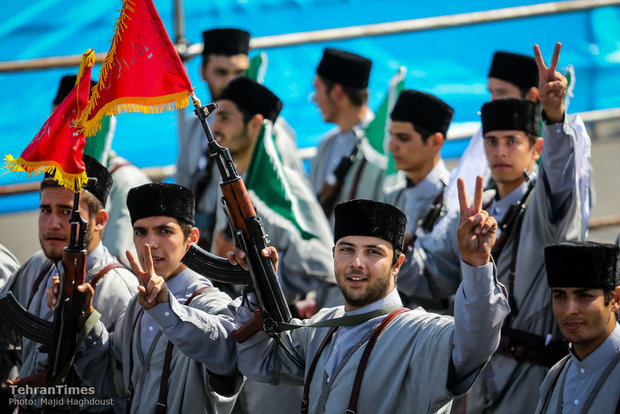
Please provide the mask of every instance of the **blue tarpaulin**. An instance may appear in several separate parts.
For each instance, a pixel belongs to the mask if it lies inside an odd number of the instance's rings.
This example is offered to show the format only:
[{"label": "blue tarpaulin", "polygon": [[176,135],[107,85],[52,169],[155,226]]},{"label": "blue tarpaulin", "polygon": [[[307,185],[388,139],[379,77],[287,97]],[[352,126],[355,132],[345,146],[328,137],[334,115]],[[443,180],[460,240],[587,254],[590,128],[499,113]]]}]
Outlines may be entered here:
[{"label": "blue tarpaulin", "polygon": [[[575,96],[571,101],[571,112],[620,107],[620,7],[607,7],[594,10],[427,31],[267,49],[269,63],[264,83],[285,102],[282,114],[296,131],[299,147],[313,146],[331,126],[323,122],[317,109],[310,100],[314,70],[325,46],[336,47],[362,54],[373,60],[370,84],[370,106],[375,109],[384,97],[388,81],[401,64],[407,68],[406,87],[423,90],[437,95],[455,108],[454,123],[477,121],[479,108],[487,100],[486,77],[492,53],[499,49],[532,55],[532,45],[539,42],[545,58],[549,61],[556,41],[564,43],[559,66],[573,64],[576,72]],[[247,29],[254,36],[262,36],[394,21],[541,3],[536,1],[486,0],[465,2],[454,0],[423,2],[407,0],[212,0],[195,1],[185,0],[184,7],[186,18],[186,37],[191,43],[200,42],[202,30],[214,27],[238,27]],[[90,47],[97,52],[107,52],[122,2],[106,0],[79,2],[63,0],[37,0],[26,2],[4,2],[0,21],[0,61],[83,54]],[[0,74],[0,86],[3,96],[0,106],[1,156],[8,153],[17,157],[35,135],[50,113],[51,103],[61,76],[77,72],[77,67],[26,72]],[[174,164],[177,152],[177,113],[164,113],[155,115],[125,114],[119,116],[113,149],[141,167]],[[32,195],[0,197],[0,213],[36,208],[38,196]],[[198,69],[201,58],[195,58],[185,65],[199,97],[205,102],[209,98],[206,86],[200,79]],[[173,36],[173,0],[155,0],[155,4],[169,33]],[[26,181],[25,174],[6,173],[0,176],[0,185]],[[449,142],[444,148],[444,157],[458,157],[464,146]],[[99,76],[97,66],[92,76]]]}]

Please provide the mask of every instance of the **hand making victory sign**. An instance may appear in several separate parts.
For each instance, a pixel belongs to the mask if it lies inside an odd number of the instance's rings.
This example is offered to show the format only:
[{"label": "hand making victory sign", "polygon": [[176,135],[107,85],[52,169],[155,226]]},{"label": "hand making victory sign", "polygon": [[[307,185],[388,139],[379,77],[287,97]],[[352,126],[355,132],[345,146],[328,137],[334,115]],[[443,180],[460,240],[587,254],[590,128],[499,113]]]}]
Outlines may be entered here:
[{"label": "hand making victory sign", "polygon": [[474,195],[474,202],[470,209],[465,190],[465,185],[462,178],[458,178],[457,183],[459,203],[460,205],[460,220],[457,232],[458,243],[461,253],[463,261],[472,266],[481,266],[485,265],[489,262],[492,248],[495,243],[498,228],[496,220],[490,216],[488,212],[482,209],[483,181],[482,176],[477,176],[476,181]]},{"label": "hand making victory sign", "polygon": [[556,71],[559,59],[561,47],[561,43],[557,41],[552,57],[550,66],[547,68],[538,45],[534,45],[534,53],[539,75],[539,99],[547,119],[547,123],[557,123],[563,121],[565,109],[563,103],[567,88],[567,79],[560,73]]},{"label": "hand making victory sign", "polygon": [[143,247],[144,251],[143,255],[144,259],[143,268],[130,251],[125,252],[132,270],[137,277],[139,282],[138,291],[138,302],[143,308],[147,310],[159,303],[169,302],[169,297],[168,288],[163,277],[156,275],[154,268],[150,245],[145,243]]}]

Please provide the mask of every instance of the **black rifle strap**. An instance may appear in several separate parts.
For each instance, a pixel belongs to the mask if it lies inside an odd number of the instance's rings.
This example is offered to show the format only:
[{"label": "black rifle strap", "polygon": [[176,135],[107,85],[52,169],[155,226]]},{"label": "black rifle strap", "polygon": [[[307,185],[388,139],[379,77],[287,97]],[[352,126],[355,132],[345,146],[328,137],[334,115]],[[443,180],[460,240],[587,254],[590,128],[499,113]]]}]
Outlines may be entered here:
[{"label": "black rifle strap", "polygon": [[359,198],[357,195],[357,191],[365,165],[366,165],[367,161],[365,157],[363,157],[360,163],[360,165],[354,178],[354,179],[350,194],[348,199],[352,200],[355,199]]},{"label": "black rifle strap", "polygon": [[[162,371],[159,394],[156,409],[156,414],[165,414],[167,409],[167,405],[168,383],[173,346],[172,342],[168,341]],[[194,298],[203,292],[212,288],[209,286],[205,286],[195,291],[186,301],[183,305],[188,306]]]},{"label": "black rifle strap", "polygon": [[548,404],[549,404],[550,398],[554,390],[559,377],[567,363],[570,359],[570,355],[566,355],[566,356],[562,361],[561,359],[561,364],[559,368],[556,372],[552,380],[543,401],[542,410],[539,412],[544,413]]},{"label": "black rifle strap", "polygon": [[[328,217],[332,214],[333,208],[340,192],[341,188],[348,173],[359,154],[361,142],[353,130],[356,140],[355,144],[350,153],[342,157],[334,170],[328,173],[317,195],[319,203]],[[335,177],[335,182],[331,183],[328,178],[332,175]]]},{"label": "black rifle strap", "polygon": [[514,297],[515,283],[515,277],[516,265],[518,254],[518,249],[520,240],[520,236],[523,222],[523,215],[520,215],[517,219],[514,239],[512,248],[509,272],[508,288],[509,304],[511,308],[511,312],[506,319],[505,326],[510,326],[512,317],[518,315],[518,309],[515,296]]},{"label": "black rifle strap", "polygon": [[26,305],[26,309],[29,309],[36,292],[40,284],[44,278],[51,269],[53,265],[53,261],[47,260],[42,270],[35,280],[32,286],[28,300]]}]

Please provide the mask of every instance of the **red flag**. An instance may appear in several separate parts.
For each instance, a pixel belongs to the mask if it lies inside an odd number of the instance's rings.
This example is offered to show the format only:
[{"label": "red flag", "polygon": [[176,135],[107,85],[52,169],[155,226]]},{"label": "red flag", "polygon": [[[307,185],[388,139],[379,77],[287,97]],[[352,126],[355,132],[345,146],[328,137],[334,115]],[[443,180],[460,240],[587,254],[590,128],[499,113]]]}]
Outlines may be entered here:
[{"label": "red flag", "polygon": [[189,104],[189,95],[193,89],[180,59],[171,41],[151,0],[124,0],[120,16],[116,24],[116,32],[113,38],[111,47],[103,64],[99,81],[92,94],[90,102],[79,120],[79,128],[87,136],[92,136],[99,130],[101,119],[104,115],[116,115],[127,112],[155,113],[183,108]]},{"label": "red flag", "polygon": [[76,127],[77,120],[88,103],[92,67],[95,61],[95,52],[91,49],[82,55],[82,59],[75,86],[46,121],[43,126],[23,152],[19,158],[15,159],[9,154],[5,156],[6,168],[14,172],[22,171],[35,175],[43,171],[54,175],[54,179],[60,184],[73,191],[79,192],[87,179],[83,157],[83,149],[85,145],[85,138],[83,134],[79,133]]}]

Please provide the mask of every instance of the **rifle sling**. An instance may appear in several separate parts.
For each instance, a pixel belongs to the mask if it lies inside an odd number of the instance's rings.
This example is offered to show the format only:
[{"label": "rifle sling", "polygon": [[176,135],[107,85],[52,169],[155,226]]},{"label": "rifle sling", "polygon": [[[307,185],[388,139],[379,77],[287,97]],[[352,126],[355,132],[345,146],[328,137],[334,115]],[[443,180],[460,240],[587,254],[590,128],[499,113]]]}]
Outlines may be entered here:
[{"label": "rifle sling", "polygon": [[315,328],[331,327],[350,326],[358,325],[376,317],[387,315],[397,309],[401,308],[401,305],[393,305],[362,314],[344,316],[336,318],[320,321],[310,324],[303,325],[294,323],[280,322],[277,323],[276,331],[279,332],[301,328],[306,328],[310,327]]},{"label": "rifle sling", "polygon": [[[167,409],[167,405],[168,383],[173,346],[172,342],[168,341],[163,366],[160,384],[160,388],[156,410],[156,414],[165,414]],[[211,286],[205,286],[195,291],[186,301],[183,305],[188,306],[194,298],[206,290],[211,289]]]},{"label": "rifle sling", "polygon": [[90,282],[90,284],[93,288],[94,289],[99,281],[111,270],[115,268],[125,268],[125,266],[120,263],[115,261],[115,262],[110,263],[101,269],[93,278]]}]

